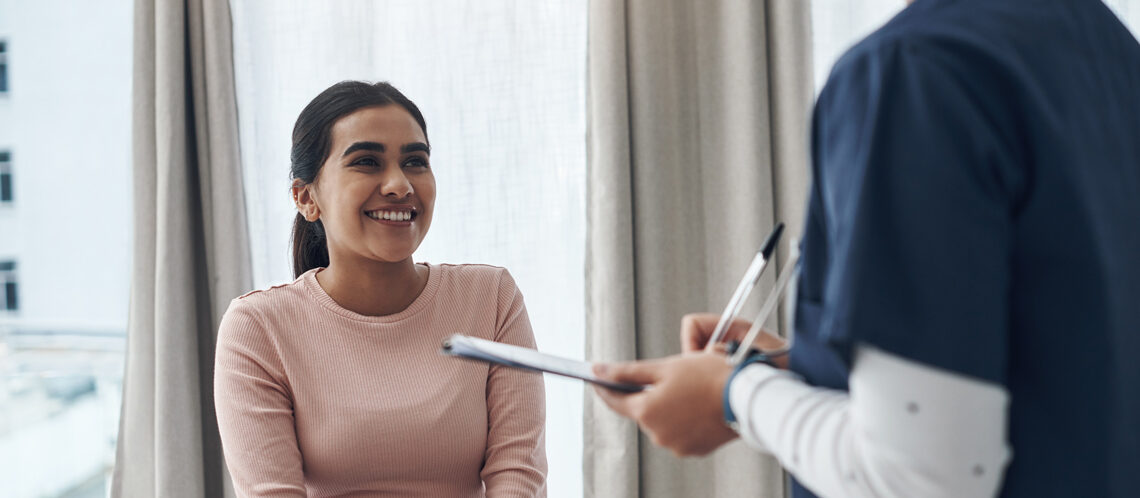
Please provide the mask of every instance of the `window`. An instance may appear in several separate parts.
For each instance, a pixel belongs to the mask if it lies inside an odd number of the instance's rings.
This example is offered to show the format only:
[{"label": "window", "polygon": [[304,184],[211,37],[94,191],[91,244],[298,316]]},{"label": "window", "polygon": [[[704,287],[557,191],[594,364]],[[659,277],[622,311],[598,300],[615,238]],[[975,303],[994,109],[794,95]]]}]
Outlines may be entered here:
[{"label": "window", "polygon": [[9,151],[0,151],[0,204],[11,203],[13,199],[13,183],[11,169],[11,156]]},{"label": "window", "polygon": [[12,312],[18,311],[19,307],[18,292],[18,286],[16,272],[16,262],[10,260],[6,261],[0,261],[0,295],[4,299],[0,299],[0,303],[5,311]]},{"label": "window", "polygon": [[[132,2],[74,3],[64,16],[53,2],[0,2],[0,481],[4,498],[73,498],[106,496],[116,443],[129,299],[131,232],[131,160]],[[96,169],[70,155],[54,153],[62,140],[72,149],[99,160]],[[7,62],[19,59],[20,71],[10,74]],[[26,151],[44,151],[31,166]],[[98,217],[82,213],[88,206],[98,206]],[[16,183],[14,158],[22,160]],[[18,57],[8,51],[18,46]]]},{"label": "window", "polygon": [[6,94],[8,91],[8,76],[7,53],[7,42],[3,40],[0,40],[0,94]]}]

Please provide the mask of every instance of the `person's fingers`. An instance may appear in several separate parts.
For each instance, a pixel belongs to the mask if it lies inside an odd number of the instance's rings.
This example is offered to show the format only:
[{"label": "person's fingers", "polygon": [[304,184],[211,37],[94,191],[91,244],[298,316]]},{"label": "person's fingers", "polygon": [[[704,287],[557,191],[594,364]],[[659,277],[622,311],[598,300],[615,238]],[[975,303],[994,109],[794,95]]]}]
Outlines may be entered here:
[{"label": "person's fingers", "polygon": [[693,313],[682,316],[680,335],[682,352],[691,352],[698,351],[704,348],[716,324],[719,317],[711,313]]},{"label": "person's fingers", "polygon": [[609,364],[595,364],[593,368],[594,374],[600,378],[614,382],[642,385],[654,384],[661,377],[661,364],[656,361],[633,362]]},{"label": "person's fingers", "polygon": [[615,399],[617,396],[613,393],[611,393],[609,389],[598,385],[593,386],[596,395],[612,410],[620,414],[625,415],[621,409],[624,405],[619,399]]},{"label": "person's fingers", "polygon": [[738,341],[743,340],[752,326],[752,322],[742,319],[735,319],[724,336],[723,341]]},{"label": "person's fingers", "polygon": [[637,394],[621,393],[598,385],[594,385],[594,390],[597,396],[612,410],[622,416],[628,418],[633,418],[633,410],[632,405]]},{"label": "person's fingers", "polygon": [[765,330],[758,335],[753,344],[753,347],[760,349],[762,351],[773,351],[783,349],[786,345],[786,341],[783,339]]},{"label": "person's fingers", "polygon": [[[719,314],[707,313],[694,313],[685,315],[682,319],[681,328],[681,342],[682,352],[689,353],[703,350],[710,339],[720,318]],[[719,342],[724,342],[743,339],[752,325],[749,321],[741,319],[735,319]]]}]

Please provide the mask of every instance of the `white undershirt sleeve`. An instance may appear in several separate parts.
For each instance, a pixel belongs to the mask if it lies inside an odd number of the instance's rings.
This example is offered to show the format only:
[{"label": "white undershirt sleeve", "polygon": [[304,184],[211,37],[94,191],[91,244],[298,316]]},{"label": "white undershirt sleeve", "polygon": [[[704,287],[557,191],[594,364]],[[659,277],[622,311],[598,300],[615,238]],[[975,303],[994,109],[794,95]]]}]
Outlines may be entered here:
[{"label": "white undershirt sleeve", "polygon": [[859,347],[849,381],[850,393],[810,386],[792,374],[761,364],[749,366],[735,376],[729,388],[729,401],[739,423],[740,436],[751,446],[774,455],[801,483],[822,497],[990,497],[999,493],[1004,470],[1012,455],[1006,439],[1008,392],[1001,386],[928,366],[870,347]]}]

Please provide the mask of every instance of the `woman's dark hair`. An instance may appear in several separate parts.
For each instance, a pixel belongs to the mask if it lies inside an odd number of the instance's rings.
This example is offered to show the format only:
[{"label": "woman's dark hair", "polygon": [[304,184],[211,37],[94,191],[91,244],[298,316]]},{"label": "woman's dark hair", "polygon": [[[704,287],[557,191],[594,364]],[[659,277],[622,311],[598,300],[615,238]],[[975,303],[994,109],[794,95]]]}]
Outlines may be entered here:
[{"label": "woman's dark hair", "polygon": [[[364,108],[396,104],[407,110],[422,128],[426,141],[427,135],[426,123],[417,106],[397,89],[387,82],[370,83],[359,81],[342,81],[326,89],[312,100],[301,112],[295,124],[292,136],[291,167],[291,179],[310,184],[315,180],[330,152],[333,125],[341,118]],[[293,263],[295,277],[311,269],[329,265],[329,258],[325,230],[320,220],[309,222],[299,212],[295,219],[292,233]]]}]

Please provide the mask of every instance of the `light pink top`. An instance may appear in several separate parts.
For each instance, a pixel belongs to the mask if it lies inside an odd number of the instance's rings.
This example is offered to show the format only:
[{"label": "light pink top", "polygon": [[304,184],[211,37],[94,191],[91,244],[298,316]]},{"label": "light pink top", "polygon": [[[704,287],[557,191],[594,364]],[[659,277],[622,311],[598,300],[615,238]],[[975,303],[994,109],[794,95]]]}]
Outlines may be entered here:
[{"label": "light pink top", "polygon": [[336,304],[321,288],[312,269],[292,283],[252,292],[232,301],[220,325],[215,366],[215,402],[225,457],[239,496],[310,497],[354,496],[493,497],[545,497],[544,394],[541,375],[443,356],[438,352],[443,339],[456,333],[534,348],[535,343],[521,294],[506,269],[480,265],[430,265],[429,280],[421,295],[404,312],[378,317],[359,315]]}]

